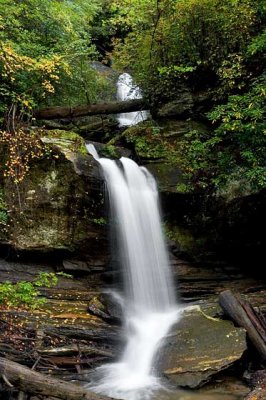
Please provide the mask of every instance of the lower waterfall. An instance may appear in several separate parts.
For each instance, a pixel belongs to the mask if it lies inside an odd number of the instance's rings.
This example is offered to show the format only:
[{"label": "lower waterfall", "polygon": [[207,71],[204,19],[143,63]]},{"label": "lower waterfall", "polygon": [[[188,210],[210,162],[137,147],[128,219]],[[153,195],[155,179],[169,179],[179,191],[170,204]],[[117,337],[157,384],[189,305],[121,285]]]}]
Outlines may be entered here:
[{"label": "lower waterfall", "polygon": [[114,220],[119,250],[119,254],[124,276],[124,321],[126,332],[126,346],[122,355],[118,362],[101,366],[96,372],[100,374],[99,380],[89,386],[90,390],[116,398],[121,399],[134,400],[149,399],[154,391],[161,387],[160,379],[156,376],[155,358],[165,336],[171,327],[179,319],[168,256],[163,234],[158,201],[158,193],[156,183],[153,177],[146,168],[140,167],[130,159],[122,157],[119,164],[113,160],[99,157],[93,145],[87,145],[87,149],[101,165],[109,194],[110,208]]}]

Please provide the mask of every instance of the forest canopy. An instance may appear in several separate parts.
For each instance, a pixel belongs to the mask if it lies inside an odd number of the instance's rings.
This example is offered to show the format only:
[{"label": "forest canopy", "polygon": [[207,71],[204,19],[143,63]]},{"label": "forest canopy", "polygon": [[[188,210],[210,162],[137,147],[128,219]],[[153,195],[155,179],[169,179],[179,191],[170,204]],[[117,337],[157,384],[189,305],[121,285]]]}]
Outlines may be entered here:
[{"label": "forest canopy", "polygon": [[99,93],[111,90],[107,82],[98,75],[92,65],[92,61],[101,61],[119,71],[129,71],[140,85],[152,108],[175,99],[180,88],[185,86],[195,93],[207,90],[211,96],[207,110],[198,116],[212,125],[211,135],[192,131],[184,139],[182,150],[184,154],[183,167],[189,182],[198,189],[217,188],[227,183],[232,175],[248,179],[252,187],[259,188],[266,186],[265,153],[265,80],[264,71],[266,35],[265,28],[265,0],[62,0],[14,0],[0,0],[0,122],[6,131],[16,131],[16,126],[31,123],[33,109],[44,106],[88,104],[99,100]]}]

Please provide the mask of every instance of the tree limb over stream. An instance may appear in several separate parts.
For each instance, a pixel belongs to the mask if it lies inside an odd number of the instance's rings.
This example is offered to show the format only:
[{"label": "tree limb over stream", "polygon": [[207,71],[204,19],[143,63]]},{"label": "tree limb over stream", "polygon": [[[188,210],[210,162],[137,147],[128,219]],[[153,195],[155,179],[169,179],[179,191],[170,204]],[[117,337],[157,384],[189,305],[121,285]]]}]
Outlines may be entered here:
[{"label": "tree limb over stream", "polygon": [[19,364],[4,358],[0,357],[0,375],[3,377],[14,386],[24,392],[38,395],[51,396],[64,400],[110,400],[111,398],[90,392],[75,384],[63,381],[40,373],[32,370]]},{"label": "tree limb over stream", "polygon": [[127,112],[131,112],[144,110],[149,108],[146,101],[143,99],[134,99],[134,100],[109,103],[94,104],[84,105],[73,107],[52,107],[36,110],[34,112],[34,118],[39,120],[43,119],[48,120],[52,119],[69,118],[88,116],[104,114],[115,114]]}]

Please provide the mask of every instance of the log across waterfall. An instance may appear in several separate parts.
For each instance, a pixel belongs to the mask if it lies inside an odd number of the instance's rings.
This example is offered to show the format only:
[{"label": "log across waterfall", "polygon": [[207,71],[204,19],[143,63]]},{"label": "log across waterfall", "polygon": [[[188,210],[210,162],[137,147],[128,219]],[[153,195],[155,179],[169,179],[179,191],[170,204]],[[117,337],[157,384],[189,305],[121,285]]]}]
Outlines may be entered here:
[{"label": "log across waterfall", "polygon": [[177,310],[168,256],[162,230],[158,202],[158,194],[155,180],[146,168],[140,167],[132,160],[122,157],[120,161],[121,167],[113,160],[99,157],[93,145],[87,145],[88,150],[101,165],[109,193],[111,213],[115,222],[115,230],[118,238],[119,254],[124,274],[124,302],[125,306],[124,315],[127,342],[126,347],[119,362],[103,366],[98,369],[100,379],[90,386],[90,390],[117,398],[134,400],[148,398],[153,391],[161,387],[154,368],[154,360],[163,339],[172,325],[178,318],[179,314]]},{"label": "log across waterfall", "polygon": [[46,120],[70,118],[75,118],[87,116],[115,114],[119,113],[128,112],[138,111],[144,109],[148,107],[145,100],[141,98],[134,99],[125,101],[120,101],[109,103],[101,103],[97,104],[81,105],[73,107],[51,107],[40,109],[34,110],[33,117],[38,120],[44,119]]}]

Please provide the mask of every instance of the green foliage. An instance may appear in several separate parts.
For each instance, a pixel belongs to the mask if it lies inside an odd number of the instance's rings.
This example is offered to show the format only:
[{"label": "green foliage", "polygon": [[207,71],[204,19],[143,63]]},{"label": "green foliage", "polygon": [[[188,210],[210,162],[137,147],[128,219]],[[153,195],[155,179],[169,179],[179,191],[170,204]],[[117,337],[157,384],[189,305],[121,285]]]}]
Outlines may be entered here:
[{"label": "green foliage", "polygon": [[138,0],[130,1],[112,0],[111,5],[113,12],[111,20],[114,27],[122,29],[127,33],[122,39],[115,42],[114,56],[117,67],[130,69],[149,97],[151,104],[157,105],[176,98],[182,87],[189,87],[192,92],[209,89],[212,96],[211,111],[208,116],[214,128],[213,133],[192,131],[185,136],[179,148],[168,144],[163,136],[153,137],[148,130],[140,133],[129,130],[124,133],[128,143],[132,143],[137,154],[144,158],[162,158],[173,161],[181,160],[187,180],[179,185],[178,190],[207,190],[221,193],[233,189],[243,194],[266,187],[265,168],[265,133],[264,112],[265,80],[262,75],[266,41],[265,28],[265,0],[150,0],[146,1]]},{"label": "green foliage", "polygon": [[95,98],[97,83],[96,73],[88,63],[97,57],[97,52],[91,40],[90,29],[94,18],[100,8],[100,0],[95,0],[88,2],[84,0],[71,1],[47,0],[40,1],[34,0],[18,1],[0,0],[0,66],[1,86],[0,93],[1,107],[0,112],[2,118],[10,119],[10,111],[17,120],[31,115],[32,109],[41,104],[49,104],[58,101],[60,105],[78,102],[88,102]]},{"label": "green foliage", "polygon": [[103,226],[107,224],[107,220],[105,218],[101,217],[99,218],[95,218],[92,220],[94,224],[101,226]]},{"label": "green foliage", "polygon": [[106,157],[111,158],[118,158],[118,156],[116,148],[113,144],[108,144],[101,150],[101,154]]},{"label": "green foliage", "polygon": [[148,122],[144,123],[144,124],[134,127],[129,128],[123,133],[123,137],[127,143],[132,144],[137,155],[142,158],[148,158],[155,159],[164,158],[168,156],[168,152],[170,149],[167,144],[164,140],[159,127],[153,126]]},{"label": "green foliage", "polygon": [[250,59],[253,56],[261,55],[265,57],[266,43],[266,29],[264,29],[260,34],[254,37],[250,43],[247,48],[247,55]]},{"label": "green foliage", "polygon": [[66,147],[70,149],[71,151],[80,153],[85,155],[89,154],[86,148],[84,139],[78,134],[74,132],[56,129],[52,130],[46,131],[39,130],[41,131],[39,132],[41,136],[55,139],[55,141],[58,140],[58,144]]},{"label": "green foliage", "polygon": [[266,187],[266,153],[265,90],[266,78],[263,76],[254,81],[250,89],[242,95],[238,95],[230,96],[227,103],[216,107],[208,116],[216,128],[212,134],[202,134],[197,131],[191,132],[186,137],[184,144],[185,155],[183,159],[187,173],[188,180],[199,188],[212,188],[215,190],[229,190],[234,181],[239,183],[239,192],[245,193],[251,190],[258,190]]},{"label": "green foliage", "polygon": [[5,201],[4,188],[3,189],[0,185],[0,240],[6,240],[8,224],[9,218],[7,210],[7,206]]},{"label": "green foliage", "polygon": [[8,281],[4,283],[0,284],[0,303],[3,307],[20,308],[25,308],[34,309],[39,307],[43,305],[47,301],[43,298],[40,298],[40,294],[37,287],[45,287],[50,288],[56,286],[58,282],[58,276],[62,276],[64,277],[71,278],[72,276],[62,272],[58,273],[49,273],[43,272],[39,273],[38,277],[34,282],[21,281],[14,284]]},{"label": "green foliage", "polygon": [[8,215],[6,205],[4,198],[4,192],[2,188],[0,186],[0,227],[1,233],[5,233],[7,222],[8,224]]},{"label": "green foliage", "polygon": [[124,40],[115,42],[115,61],[120,67],[133,69],[134,74],[151,97],[160,98],[174,97],[176,90],[180,84],[180,80],[188,80],[194,87],[206,83],[206,76],[209,81],[221,80],[221,84],[226,86],[224,81],[228,81],[227,87],[232,87],[235,80],[237,85],[244,68],[243,59],[247,46],[261,22],[261,10],[258,16],[259,1],[246,0],[242,1],[222,0],[154,0],[144,1],[140,0],[126,1],[113,0],[111,4],[115,12],[111,21],[114,26],[127,27],[128,34]]},{"label": "green foliage", "polygon": [[0,304],[5,307],[13,307],[18,308],[16,307],[36,308],[44,303],[44,299],[38,298],[39,292],[31,282],[22,281],[15,284],[13,284],[7,281],[7,282],[0,284]]}]

